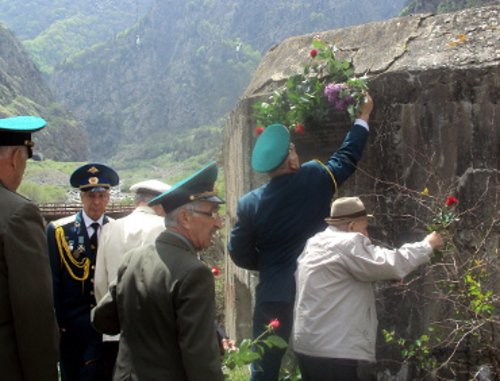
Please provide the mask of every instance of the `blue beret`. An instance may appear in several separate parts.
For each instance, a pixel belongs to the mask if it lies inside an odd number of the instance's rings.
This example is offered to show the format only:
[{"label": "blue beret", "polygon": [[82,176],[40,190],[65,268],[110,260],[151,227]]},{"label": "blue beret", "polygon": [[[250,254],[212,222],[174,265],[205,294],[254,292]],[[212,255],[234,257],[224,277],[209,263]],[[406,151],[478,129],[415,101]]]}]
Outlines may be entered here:
[{"label": "blue beret", "polygon": [[79,189],[84,192],[91,192],[108,190],[112,186],[118,185],[119,180],[119,176],[113,169],[103,164],[95,163],[88,163],[76,169],[72,174],[70,178],[70,184],[74,187]]},{"label": "blue beret", "polygon": [[251,165],[254,170],[258,172],[268,172],[274,170],[283,163],[288,156],[290,147],[290,135],[288,129],[284,126],[280,124],[274,124],[267,127],[257,140],[252,153],[251,161]]},{"label": "blue beret", "polygon": [[3,119],[0,119],[0,146],[19,146],[24,145],[28,147],[29,157],[33,156],[31,148],[36,144],[31,141],[31,133],[32,133],[41,129],[46,126],[46,121],[42,118],[31,116],[16,116]]},{"label": "blue beret", "polygon": [[220,204],[226,203],[219,198],[214,186],[218,173],[218,168],[215,161],[204,167],[204,168],[187,178],[177,183],[168,190],[150,201],[147,205],[152,206],[161,204],[166,213],[168,213],[185,204],[197,200],[203,200]]}]

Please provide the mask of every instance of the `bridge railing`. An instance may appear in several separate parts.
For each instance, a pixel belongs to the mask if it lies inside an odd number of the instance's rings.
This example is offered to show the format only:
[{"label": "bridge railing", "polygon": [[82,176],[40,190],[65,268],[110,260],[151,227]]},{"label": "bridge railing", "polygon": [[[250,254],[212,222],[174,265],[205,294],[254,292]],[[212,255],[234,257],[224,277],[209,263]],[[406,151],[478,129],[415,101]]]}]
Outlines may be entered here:
[{"label": "bridge railing", "polygon": [[[38,203],[38,206],[42,215],[43,215],[46,220],[51,221],[62,217],[71,215],[76,213],[82,209],[82,203]],[[126,205],[109,203],[106,209],[106,214],[112,217],[117,218],[122,217],[130,213],[135,209],[135,205]]]}]

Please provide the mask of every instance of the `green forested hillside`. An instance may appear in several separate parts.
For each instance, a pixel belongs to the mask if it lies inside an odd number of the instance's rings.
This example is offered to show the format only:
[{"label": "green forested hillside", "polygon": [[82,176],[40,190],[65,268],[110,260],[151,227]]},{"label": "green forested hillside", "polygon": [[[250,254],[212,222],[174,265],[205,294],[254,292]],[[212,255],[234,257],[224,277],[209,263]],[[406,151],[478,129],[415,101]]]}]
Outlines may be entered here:
[{"label": "green forested hillside", "polygon": [[[57,135],[71,146],[77,143],[85,148],[74,152],[79,160],[103,161],[122,166],[147,167],[148,163],[168,167],[181,167],[190,160],[204,162],[217,158],[220,151],[220,136],[226,117],[248,85],[261,58],[269,48],[289,37],[391,18],[401,11],[405,0],[361,0],[357,2],[332,0],[293,0],[222,0],[218,1],[200,0],[183,1],[175,0],[0,0],[0,21],[13,30],[23,42],[34,60],[42,70],[56,99],[74,114],[85,130],[85,134],[73,136],[66,130]],[[407,0],[405,13],[446,11],[492,2],[467,0]],[[62,147],[53,144],[45,157],[55,158],[54,151],[68,149],[68,144]]]},{"label": "green forested hillside", "polygon": [[84,1],[66,0],[0,0],[0,22],[13,31],[24,44],[43,73],[50,74],[57,63],[62,62],[68,57],[85,49],[95,44],[105,42],[121,31],[137,22],[139,18],[145,14],[155,0],[88,0]]}]

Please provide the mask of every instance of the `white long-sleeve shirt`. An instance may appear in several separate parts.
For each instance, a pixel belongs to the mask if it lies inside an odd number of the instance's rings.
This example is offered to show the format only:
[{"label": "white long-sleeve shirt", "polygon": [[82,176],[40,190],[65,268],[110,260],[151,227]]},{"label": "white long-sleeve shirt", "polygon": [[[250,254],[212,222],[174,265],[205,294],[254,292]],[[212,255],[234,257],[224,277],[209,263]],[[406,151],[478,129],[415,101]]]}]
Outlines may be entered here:
[{"label": "white long-sleeve shirt", "polygon": [[293,343],[295,351],[306,355],[318,357],[365,360],[375,362],[375,347],[377,320],[372,282],[377,280],[400,279],[430,259],[432,248],[427,241],[404,245],[399,249],[394,250],[382,248],[372,244],[369,238],[359,233],[342,232],[332,225],[309,239],[304,250],[298,259],[298,267],[295,275],[297,288],[294,320]]},{"label": "white long-sleeve shirt", "polygon": [[[160,233],[166,229],[164,223],[164,218],[157,215],[152,208],[145,206],[139,206],[129,215],[125,217],[109,223],[103,226],[99,241],[94,282],[94,290],[97,303],[101,300],[108,291],[110,284],[116,277],[119,266],[125,253],[131,250],[149,243],[153,243]],[[118,336],[110,336],[104,335],[104,340],[109,341],[118,340]]]}]

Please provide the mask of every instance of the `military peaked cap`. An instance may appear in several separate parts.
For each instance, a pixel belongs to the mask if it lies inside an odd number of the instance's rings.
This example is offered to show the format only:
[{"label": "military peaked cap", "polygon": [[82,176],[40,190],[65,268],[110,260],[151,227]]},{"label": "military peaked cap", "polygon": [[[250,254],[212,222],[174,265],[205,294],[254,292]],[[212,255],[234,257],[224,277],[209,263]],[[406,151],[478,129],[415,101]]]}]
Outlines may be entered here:
[{"label": "military peaked cap", "polygon": [[95,163],[88,163],[76,169],[72,174],[70,178],[70,183],[73,187],[78,188],[83,192],[92,192],[108,190],[110,187],[115,186],[119,183],[119,176],[113,169],[103,164]]},{"label": "military peaked cap", "polygon": [[0,146],[20,146],[24,145],[28,147],[29,155],[30,159],[33,156],[32,148],[35,144],[31,139],[31,134],[45,127],[46,121],[42,118],[31,116],[16,116],[3,119],[0,119]]},{"label": "military peaked cap", "polygon": [[217,180],[218,170],[216,162],[213,162],[188,178],[177,183],[164,193],[150,201],[147,205],[152,206],[161,204],[167,214],[168,213],[187,203],[198,200],[203,200],[220,204],[226,203],[222,199],[218,197],[217,192],[214,188],[215,181]]}]

